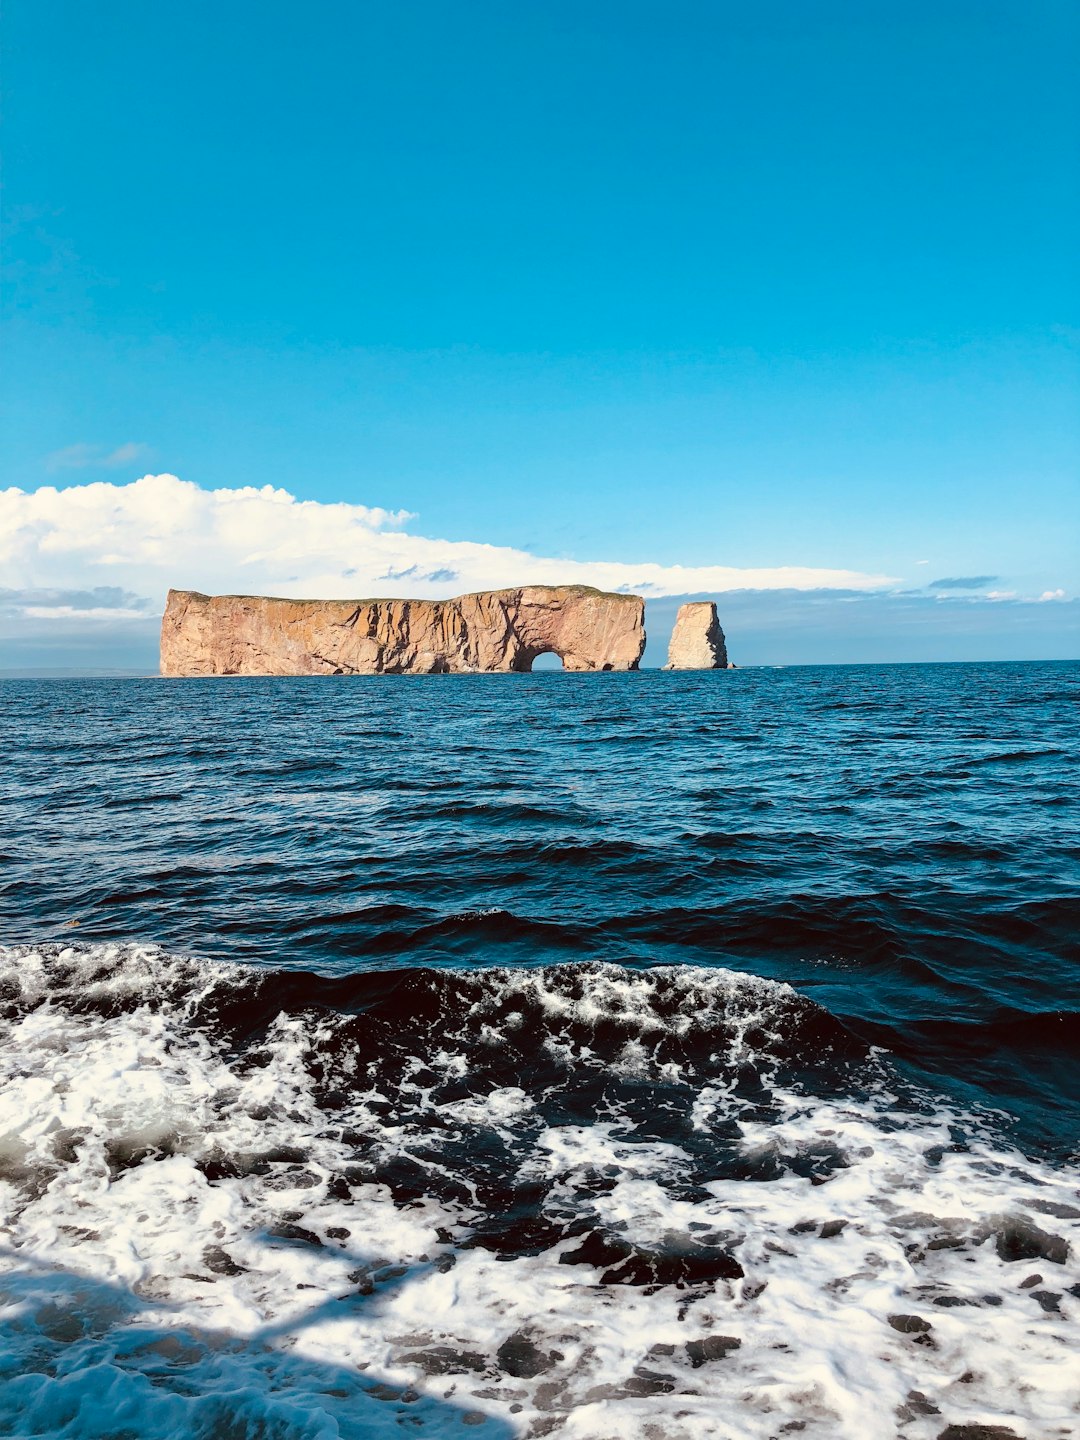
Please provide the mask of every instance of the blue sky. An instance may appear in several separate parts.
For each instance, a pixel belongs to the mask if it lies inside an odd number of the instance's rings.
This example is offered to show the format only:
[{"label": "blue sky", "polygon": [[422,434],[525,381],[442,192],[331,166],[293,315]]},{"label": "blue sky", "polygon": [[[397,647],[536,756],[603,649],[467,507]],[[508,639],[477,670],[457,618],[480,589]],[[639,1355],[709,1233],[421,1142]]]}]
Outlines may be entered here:
[{"label": "blue sky", "polygon": [[[205,492],[271,486],[302,500],[410,513],[393,526],[448,548],[412,575],[459,574],[456,544],[506,546],[545,562],[654,565],[755,570],[762,614],[784,614],[783,627],[748,625],[752,602],[731,603],[758,648],[746,660],[1075,655],[1080,574],[1080,111],[1075,96],[1080,10],[1059,0],[841,3],[474,3],[146,3],[7,0],[4,15],[5,345],[0,487],[125,487],[144,474],[171,474]],[[156,614],[162,583],[191,583],[170,540],[155,578],[142,555],[111,550],[103,520],[115,497],[101,489],[82,549],[61,537],[41,545],[41,512],[10,511],[18,539],[0,552],[0,629],[17,663],[131,647],[131,614]],[[866,584],[825,577],[801,606],[777,573],[786,567],[860,574]],[[90,588],[134,596],[111,608],[41,599]],[[290,557],[265,575],[304,586],[326,568]],[[247,558],[221,549],[219,589],[239,589]]]}]

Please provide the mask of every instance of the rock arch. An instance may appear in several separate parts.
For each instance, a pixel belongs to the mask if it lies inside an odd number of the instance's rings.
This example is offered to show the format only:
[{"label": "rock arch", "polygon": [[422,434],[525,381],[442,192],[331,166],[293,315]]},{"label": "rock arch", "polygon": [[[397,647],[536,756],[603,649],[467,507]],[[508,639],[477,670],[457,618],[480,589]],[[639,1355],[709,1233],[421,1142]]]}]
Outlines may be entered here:
[{"label": "rock arch", "polygon": [[461,596],[445,601],[395,600],[306,600],[170,591],[162,624],[161,672],[170,676],[419,673],[457,673],[483,671],[528,671],[539,654],[557,653],[567,671],[637,670],[645,646],[644,603],[640,596],[604,592],[585,586],[535,586]]}]

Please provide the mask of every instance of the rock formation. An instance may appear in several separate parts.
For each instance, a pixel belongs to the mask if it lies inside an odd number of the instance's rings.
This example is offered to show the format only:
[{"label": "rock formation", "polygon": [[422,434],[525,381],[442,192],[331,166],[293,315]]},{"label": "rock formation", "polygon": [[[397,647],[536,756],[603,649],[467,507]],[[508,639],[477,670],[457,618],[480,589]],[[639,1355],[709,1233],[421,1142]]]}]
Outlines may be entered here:
[{"label": "rock formation", "polygon": [[715,602],[688,602],[679,608],[669,646],[668,661],[664,669],[723,669],[728,667],[725,637],[719,622]]},{"label": "rock formation", "polygon": [[211,596],[189,591],[169,591],[161,632],[161,674],[168,676],[426,673],[530,670],[537,655],[554,651],[569,671],[637,670],[645,644],[644,603],[639,596],[607,593],[583,586],[529,587],[468,595],[444,601],[397,600],[296,600],[250,596]]}]

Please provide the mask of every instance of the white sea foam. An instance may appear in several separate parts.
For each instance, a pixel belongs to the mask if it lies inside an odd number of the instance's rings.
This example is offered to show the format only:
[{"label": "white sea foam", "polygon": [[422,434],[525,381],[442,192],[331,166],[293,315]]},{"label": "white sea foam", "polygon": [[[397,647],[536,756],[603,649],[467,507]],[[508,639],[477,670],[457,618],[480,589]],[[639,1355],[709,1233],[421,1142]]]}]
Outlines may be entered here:
[{"label": "white sea foam", "polygon": [[[57,953],[23,948],[0,952],[0,985],[22,998],[0,1030],[0,1327],[0,1433],[73,1437],[243,1437],[288,1440],[418,1434],[754,1440],[796,1433],[831,1440],[936,1440],[949,1425],[996,1424],[1027,1440],[1080,1434],[1080,1378],[1075,1361],[1080,1304],[1080,1196],[1075,1175],[1029,1160],[969,1126],[964,1147],[953,1144],[958,1117],[943,1107],[916,1115],[886,1091],[831,1100],[773,1086],[767,1111],[739,1100],[725,1080],[698,1088],[694,1133],[730,1128],[756,1179],[719,1178],[688,1187],[689,1156],[679,1144],[644,1138],[625,1114],[599,1112],[592,1123],[545,1123],[536,1097],[511,1084],[435,1105],[429,1075],[467,1077],[471,1057],[450,1017],[431,1051],[413,1057],[408,1108],[369,1079],[363,1054],[343,1058],[357,1083],[330,1111],[320,1101],[312,1060],[335,1043],[339,1020],[279,1014],[252,1054],[239,1057],[194,1013],[218,986],[243,984],[235,967],[199,964],[150,949],[95,946]],[[737,1260],[729,1276],[681,1284],[603,1283],[606,1262],[565,1263],[583,1243],[580,1233],[508,1258],[468,1244],[478,1204],[420,1194],[404,1202],[354,1170],[357,1133],[387,1155],[420,1155],[437,1171],[449,1137],[522,1142],[520,1183],[544,1183],[551,1212],[587,1218],[635,1257],[691,1257],[706,1242]],[[542,972],[489,972],[476,983],[472,1046],[495,996],[599,1021],[637,1016],[627,1073],[648,1071],[650,1037],[667,1024],[656,1008],[657,975],[609,968],[592,977],[575,1000]],[[710,1008],[733,1016],[721,1048],[746,1052],[750,1030],[778,1029],[792,992],[725,971],[685,970],[677,1027]],[[230,1157],[216,1179],[208,1160]]]}]

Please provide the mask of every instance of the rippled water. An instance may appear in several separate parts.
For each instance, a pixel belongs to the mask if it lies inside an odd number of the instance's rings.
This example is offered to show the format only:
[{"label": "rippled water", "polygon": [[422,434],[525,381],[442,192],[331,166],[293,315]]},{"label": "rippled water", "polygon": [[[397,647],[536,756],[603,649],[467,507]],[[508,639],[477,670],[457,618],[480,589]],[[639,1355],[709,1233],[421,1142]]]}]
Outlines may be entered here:
[{"label": "rippled water", "polygon": [[286,1437],[445,1434],[608,1436],[953,1436],[993,1423],[1029,1440],[1080,1433],[1080,1388],[1068,1363],[1079,1317],[1080,952],[1080,664],[815,668],[695,674],[479,676],[316,680],[9,682],[3,684],[0,1174],[6,1228],[0,1433]]}]

